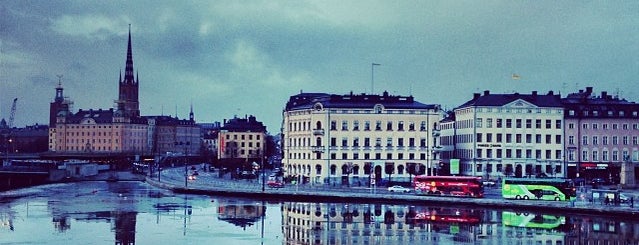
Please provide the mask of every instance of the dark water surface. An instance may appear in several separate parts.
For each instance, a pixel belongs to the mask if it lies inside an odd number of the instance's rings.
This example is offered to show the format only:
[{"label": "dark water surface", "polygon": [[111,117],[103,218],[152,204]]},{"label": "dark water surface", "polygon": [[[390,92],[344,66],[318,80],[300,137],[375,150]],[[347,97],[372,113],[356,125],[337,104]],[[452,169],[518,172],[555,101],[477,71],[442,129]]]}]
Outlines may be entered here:
[{"label": "dark water surface", "polygon": [[259,200],[174,194],[165,190],[158,189],[141,182],[84,182],[41,186],[0,193],[0,244],[222,244],[229,245],[252,244],[522,244],[545,245],[584,244],[639,244],[639,221],[616,218],[559,214],[524,213],[509,211],[455,207],[417,206],[382,204],[267,202]]}]

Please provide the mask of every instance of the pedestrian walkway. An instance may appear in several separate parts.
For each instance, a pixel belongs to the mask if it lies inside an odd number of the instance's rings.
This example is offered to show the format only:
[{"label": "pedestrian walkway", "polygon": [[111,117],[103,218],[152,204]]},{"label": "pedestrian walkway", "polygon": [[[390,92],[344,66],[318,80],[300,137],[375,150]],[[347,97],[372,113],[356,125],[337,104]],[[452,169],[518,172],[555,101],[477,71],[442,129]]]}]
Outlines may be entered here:
[{"label": "pedestrian walkway", "polygon": [[[313,185],[309,184],[297,185],[287,185],[282,188],[268,188],[261,178],[253,179],[232,179],[227,175],[220,178],[217,172],[199,171],[196,179],[188,179],[187,176],[193,172],[189,169],[185,172],[184,168],[164,169],[158,179],[158,174],[145,178],[149,184],[181,193],[234,196],[258,198],[274,198],[286,200],[305,201],[312,202],[320,198],[325,201],[352,202],[396,202],[413,203],[419,205],[427,204],[444,205],[469,205],[501,209],[515,209],[531,211],[568,212],[595,215],[621,216],[626,217],[639,218],[639,207],[631,207],[630,203],[620,203],[616,205],[607,205],[589,199],[588,188],[579,189],[577,201],[569,202],[526,200],[510,200],[499,197],[483,198],[468,198],[429,196],[420,196],[409,193],[392,193],[383,188],[349,187],[326,185]],[[635,190],[623,190],[635,200],[639,192]],[[485,188],[489,191],[500,192],[497,188]]]}]

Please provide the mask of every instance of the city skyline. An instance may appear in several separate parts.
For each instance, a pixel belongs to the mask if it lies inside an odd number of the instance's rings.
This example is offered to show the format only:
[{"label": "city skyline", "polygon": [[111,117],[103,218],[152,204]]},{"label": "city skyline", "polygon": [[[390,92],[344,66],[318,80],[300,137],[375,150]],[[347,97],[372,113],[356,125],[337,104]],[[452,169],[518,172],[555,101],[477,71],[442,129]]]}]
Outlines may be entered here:
[{"label": "city skyline", "polygon": [[131,23],[134,61],[140,82],[140,110],[142,115],[170,115],[186,119],[192,104],[197,122],[212,122],[243,115],[254,115],[265,124],[270,134],[278,133],[282,122],[282,110],[289,97],[302,91],[341,94],[353,93],[411,95],[417,100],[451,109],[471,99],[474,93],[489,90],[493,93],[522,93],[555,91],[564,96],[589,86],[630,101],[639,101],[635,79],[639,49],[633,43],[639,33],[631,32],[639,19],[639,4],[630,1],[612,6],[604,3],[517,3],[496,1],[478,4],[470,2],[435,3],[431,2],[319,2],[259,1],[239,3],[223,1],[210,3],[194,2],[146,1],[94,3],[63,1],[37,3],[3,1],[0,37],[0,118],[8,119],[13,98],[18,98],[14,127],[47,122],[49,102],[53,101],[59,74],[66,94],[74,103],[73,110],[114,108],[119,75],[124,69],[128,29]]}]

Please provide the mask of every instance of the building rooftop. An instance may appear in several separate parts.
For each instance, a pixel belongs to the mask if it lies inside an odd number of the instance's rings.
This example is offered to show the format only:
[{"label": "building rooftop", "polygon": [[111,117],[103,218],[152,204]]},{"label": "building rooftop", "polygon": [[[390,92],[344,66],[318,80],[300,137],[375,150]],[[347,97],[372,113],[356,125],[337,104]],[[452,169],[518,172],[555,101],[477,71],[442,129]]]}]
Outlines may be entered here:
[{"label": "building rooftop", "polygon": [[314,108],[317,103],[321,103],[322,107],[327,108],[362,108],[371,109],[379,104],[383,105],[385,109],[435,109],[440,107],[439,105],[431,104],[425,104],[415,101],[413,96],[396,96],[390,95],[386,91],[382,95],[356,94],[351,94],[341,95],[322,93],[302,93],[291,96],[286,105],[286,110],[309,109]]},{"label": "building rooftop", "polygon": [[538,91],[534,91],[530,94],[521,94],[517,93],[509,94],[491,94],[487,89],[483,94],[477,93],[474,94],[472,99],[463,104],[456,108],[461,108],[473,106],[503,106],[507,104],[511,103],[517,100],[523,100],[539,107],[562,107],[560,95],[555,95],[553,91],[549,91],[546,95],[536,93]]}]

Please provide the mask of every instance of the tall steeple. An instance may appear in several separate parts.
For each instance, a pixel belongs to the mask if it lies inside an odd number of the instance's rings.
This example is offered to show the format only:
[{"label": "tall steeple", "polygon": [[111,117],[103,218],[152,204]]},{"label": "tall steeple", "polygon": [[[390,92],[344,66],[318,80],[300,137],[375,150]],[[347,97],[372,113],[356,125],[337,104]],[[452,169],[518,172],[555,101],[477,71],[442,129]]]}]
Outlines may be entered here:
[{"label": "tall steeple", "polygon": [[121,116],[128,117],[140,117],[138,94],[139,94],[139,80],[140,79],[136,80],[134,75],[133,58],[132,52],[131,29],[131,25],[129,24],[128,42],[127,51],[127,55],[125,67],[125,74],[123,79],[120,71],[119,88],[119,97],[116,103],[118,112],[121,113]]},{"label": "tall steeple", "polygon": [[194,121],[194,119],[193,106],[191,102],[189,117],[190,121]]}]

